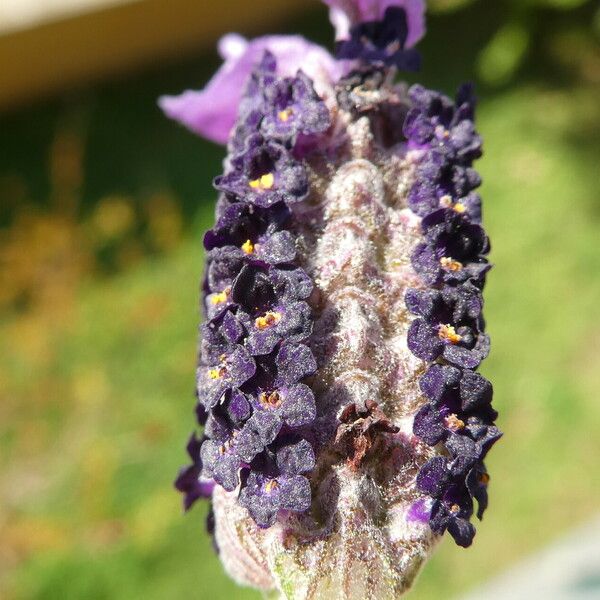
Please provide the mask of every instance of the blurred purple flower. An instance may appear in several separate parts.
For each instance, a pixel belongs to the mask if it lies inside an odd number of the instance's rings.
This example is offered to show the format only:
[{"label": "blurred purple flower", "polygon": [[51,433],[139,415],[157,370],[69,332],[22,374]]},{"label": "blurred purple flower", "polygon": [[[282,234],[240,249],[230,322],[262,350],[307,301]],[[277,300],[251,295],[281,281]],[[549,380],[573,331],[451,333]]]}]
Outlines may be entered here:
[{"label": "blurred purple flower", "polygon": [[408,32],[406,43],[407,48],[413,47],[423,36],[425,32],[425,0],[323,0],[330,8],[330,19],[336,30],[336,39],[348,39],[351,27],[359,23],[371,21],[378,21],[382,19],[386,10],[391,7],[403,8],[406,13]]}]

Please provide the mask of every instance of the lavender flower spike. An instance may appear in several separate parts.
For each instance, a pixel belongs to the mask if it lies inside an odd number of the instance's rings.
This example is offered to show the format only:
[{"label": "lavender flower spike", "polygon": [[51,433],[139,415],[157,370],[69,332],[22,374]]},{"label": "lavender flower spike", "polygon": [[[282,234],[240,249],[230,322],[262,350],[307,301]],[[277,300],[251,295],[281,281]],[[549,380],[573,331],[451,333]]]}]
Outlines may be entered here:
[{"label": "lavender flower spike", "polygon": [[416,67],[414,43],[423,34],[423,3],[415,0],[328,0],[334,16],[346,18],[347,28],[338,45],[339,64],[325,51],[298,38],[269,37],[249,42],[231,35],[221,45],[227,62],[203,93],[190,92],[185,102],[162,100],[167,112],[200,133],[229,145],[224,171],[213,182],[219,193],[215,226],[204,237],[206,256],[196,414],[204,433],[192,436],[187,448],[192,464],[181,471],[175,485],[183,495],[185,509],[208,495],[212,504],[209,527],[224,567],[234,580],[288,600],[393,600],[407,591],[442,535],[447,532],[461,548],[473,544],[475,516],[480,520],[488,505],[487,454],[502,435],[496,426],[492,384],[477,371],[489,352],[490,340],[485,331],[482,293],[489,270],[489,241],[481,223],[480,179],[472,164],[482,153],[482,142],[474,127],[475,102],[471,86],[462,86],[454,100],[424,87],[393,83],[395,70]]}]

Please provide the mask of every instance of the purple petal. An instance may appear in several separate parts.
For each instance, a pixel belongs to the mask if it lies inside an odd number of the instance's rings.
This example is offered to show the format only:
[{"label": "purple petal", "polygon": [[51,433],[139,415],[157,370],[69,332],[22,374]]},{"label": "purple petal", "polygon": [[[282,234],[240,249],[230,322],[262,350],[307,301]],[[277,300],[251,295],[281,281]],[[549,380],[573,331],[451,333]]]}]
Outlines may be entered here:
[{"label": "purple petal", "polygon": [[434,497],[441,495],[445,489],[449,478],[449,474],[447,468],[447,462],[444,457],[438,456],[429,460],[421,469],[417,477],[417,487],[422,491]]},{"label": "purple petal", "polygon": [[311,471],[315,465],[315,457],[313,449],[310,443],[306,440],[301,440],[300,442],[286,446],[278,450],[276,454],[277,465],[280,471],[287,476],[292,476]]},{"label": "purple petal", "polygon": [[236,34],[229,34],[220,40],[219,51],[225,61],[203,90],[197,91],[188,90],[177,96],[164,96],[159,99],[159,105],[168,117],[180,122],[192,131],[216,143],[225,144],[235,123],[244,86],[253,68],[261,59],[266,50],[272,52],[277,61],[277,74],[285,76],[295,76],[299,68],[314,81],[316,92],[320,94],[343,74],[344,68],[323,48],[306,40],[300,36],[265,36],[248,41]]}]

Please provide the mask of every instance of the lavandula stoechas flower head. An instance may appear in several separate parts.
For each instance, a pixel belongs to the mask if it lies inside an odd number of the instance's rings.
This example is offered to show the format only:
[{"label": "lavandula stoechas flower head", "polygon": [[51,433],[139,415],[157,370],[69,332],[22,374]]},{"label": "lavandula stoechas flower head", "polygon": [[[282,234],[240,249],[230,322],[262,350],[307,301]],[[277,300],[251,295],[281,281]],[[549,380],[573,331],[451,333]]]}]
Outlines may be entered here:
[{"label": "lavandula stoechas flower head", "polygon": [[176,483],[187,509],[202,496],[211,499],[209,526],[225,569],[237,581],[293,599],[393,599],[409,589],[418,571],[446,530],[461,547],[472,544],[474,515],[480,520],[488,504],[486,454],[501,435],[495,424],[491,384],[477,371],[490,346],[484,323],[482,292],[488,271],[489,242],[481,223],[480,179],[472,164],[482,153],[482,142],[474,127],[475,102],[471,86],[461,86],[455,100],[421,86],[395,83],[397,70],[416,69],[420,61],[414,46],[425,32],[423,0],[326,0],[336,31],[336,56],[298,36],[268,36],[249,41],[231,33],[219,43],[225,63],[204,90],[160,99],[166,113],[199,134],[228,146],[224,172],[213,181],[219,193],[215,226],[204,236],[206,255],[196,413],[204,432],[187,443],[192,464],[182,471]]}]

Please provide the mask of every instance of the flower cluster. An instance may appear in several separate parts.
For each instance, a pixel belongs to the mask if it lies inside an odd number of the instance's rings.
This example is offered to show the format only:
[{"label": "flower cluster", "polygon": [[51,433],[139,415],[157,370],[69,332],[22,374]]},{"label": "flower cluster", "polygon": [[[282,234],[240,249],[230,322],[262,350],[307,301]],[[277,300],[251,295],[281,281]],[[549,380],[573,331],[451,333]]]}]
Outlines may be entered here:
[{"label": "flower cluster", "polygon": [[475,370],[489,353],[489,339],[484,330],[482,289],[490,266],[485,257],[489,250],[488,238],[481,226],[480,197],[473,191],[481,182],[472,166],[473,160],[481,156],[481,141],[473,125],[475,103],[471,88],[464,85],[458,92],[456,103],[436,92],[414,85],[410,91],[412,107],[403,126],[408,145],[418,158],[416,182],[409,193],[409,207],[420,217],[423,240],[412,253],[412,264],[426,288],[408,290],[405,299],[408,310],[417,317],[411,323],[407,338],[408,347],[415,356],[431,364],[420,380],[420,389],[429,402],[415,415],[413,433],[431,447],[440,445],[442,453],[429,460],[422,468],[417,478],[417,487],[431,497],[430,528],[440,534],[448,530],[459,546],[471,545],[475,530],[470,520],[474,510],[474,499],[478,504],[477,516],[480,520],[487,505],[487,485],[489,478],[483,461],[490,448],[502,435],[494,424],[497,414],[491,406],[493,386]]},{"label": "flower cluster", "polygon": [[310,507],[312,493],[306,474],[314,468],[315,457],[305,432],[316,416],[314,392],[302,381],[316,371],[316,361],[306,342],[312,331],[313,317],[307,300],[314,288],[311,279],[297,264],[296,239],[289,229],[292,205],[306,199],[310,190],[306,170],[296,151],[300,145],[305,153],[313,140],[330,127],[330,113],[313,88],[311,80],[300,70],[295,77],[277,77],[275,57],[267,51],[249,79],[239,110],[239,117],[230,142],[230,156],[225,174],[215,179],[214,185],[220,193],[216,225],[205,236],[207,263],[204,291],[206,321],[202,326],[197,385],[199,423],[205,425],[202,443],[193,437],[188,449],[194,464],[182,472],[176,486],[185,493],[186,509],[207,491],[211,481],[228,491],[239,489],[239,500],[260,527],[272,526],[280,510],[303,511]]}]

